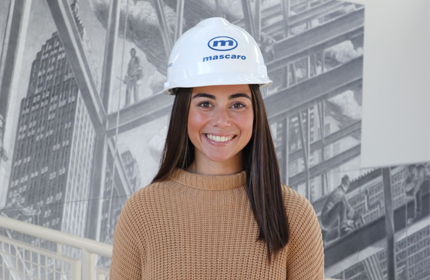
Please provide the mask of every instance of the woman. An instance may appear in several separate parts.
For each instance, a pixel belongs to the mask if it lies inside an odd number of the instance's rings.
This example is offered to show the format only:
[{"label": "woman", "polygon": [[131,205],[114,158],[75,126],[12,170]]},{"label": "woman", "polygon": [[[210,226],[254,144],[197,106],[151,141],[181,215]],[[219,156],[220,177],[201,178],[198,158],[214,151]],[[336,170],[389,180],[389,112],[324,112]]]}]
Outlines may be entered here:
[{"label": "woman", "polygon": [[321,233],[315,213],[309,202],[295,191],[281,184],[278,164],[260,89],[271,84],[260,50],[251,36],[242,29],[221,18],[212,18],[203,21],[187,32],[176,42],[169,59],[168,80],[165,85],[166,92],[175,96],[168,133],[160,168],[152,183],[131,196],[122,211],[115,230],[110,279],[323,279],[324,262]]}]

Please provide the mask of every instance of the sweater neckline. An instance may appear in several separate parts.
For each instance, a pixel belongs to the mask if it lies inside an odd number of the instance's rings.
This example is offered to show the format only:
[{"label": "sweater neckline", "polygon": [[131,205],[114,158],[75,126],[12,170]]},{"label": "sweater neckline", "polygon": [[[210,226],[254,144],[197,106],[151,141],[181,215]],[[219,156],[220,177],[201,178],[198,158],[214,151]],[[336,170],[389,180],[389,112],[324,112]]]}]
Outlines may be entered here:
[{"label": "sweater neckline", "polygon": [[194,188],[208,190],[225,190],[232,189],[244,186],[246,182],[246,172],[244,171],[235,174],[227,175],[204,175],[192,173],[182,169],[176,168],[170,177],[170,178],[180,183]]}]

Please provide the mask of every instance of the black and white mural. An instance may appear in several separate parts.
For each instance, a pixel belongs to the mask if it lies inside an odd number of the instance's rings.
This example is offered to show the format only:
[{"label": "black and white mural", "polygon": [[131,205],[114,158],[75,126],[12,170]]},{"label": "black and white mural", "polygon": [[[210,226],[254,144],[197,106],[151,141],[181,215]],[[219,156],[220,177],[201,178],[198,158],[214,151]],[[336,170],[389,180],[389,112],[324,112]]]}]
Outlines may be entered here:
[{"label": "black and white mural", "polygon": [[[325,275],[337,279],[388,279],[392,272],[400,279],[430,279],[429,163],[419,163],[380,169],[360,169],[365,6],[342,1],[324,0],[66,0],[53,1],[39,0],[27,1],[3,0],[0,6],[0,215],[111,244],[116,221],[125,202],[132,193],[146,186],[156,173],[165,139],[173,98],[162,94],[163,84],[166,80],[167,57],[176,39],[195,24],[208,17],[221,16],[247,30],[260,45],[273,85],[263,92],[283,182],[303,195],[311,202],[319,219],[325,247]],[[46,241],[11,231],[0,226],[0,234],[56,251],[55,246]],[[386,215],[392,218],[394,245],[387,242]],[[110,260],[101,258],[97,265],[109,267]],[[65,249],[64,253],[77,257],[76,251]],[[394,266],[387,263],[394,258]],[[6,270],[8,263],[0,263]]]}]

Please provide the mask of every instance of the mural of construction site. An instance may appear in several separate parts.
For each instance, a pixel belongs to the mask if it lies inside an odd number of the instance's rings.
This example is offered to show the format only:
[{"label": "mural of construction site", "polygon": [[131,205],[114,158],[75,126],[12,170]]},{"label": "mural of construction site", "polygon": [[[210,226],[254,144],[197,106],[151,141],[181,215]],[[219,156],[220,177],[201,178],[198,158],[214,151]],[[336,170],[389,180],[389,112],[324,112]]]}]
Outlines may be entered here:
[{"label": "mural of construction site", "polygon": [[[0,2],[0,40],[1,45],[0,70],[0,212],[3,216],[111,244],[117,219],[126,200],[134,192],[148,184],[156,173],[164,144],[173,98],[161,93],[166,80],[167,58],[174,43],[181,34],[205,18],[219,16],[247,30],[260,45],[273,85],[263,92],[283,182],[303,195],[311,202],[319,219],[324,240],[326,277],[341,279],[388,279],[392,272],[400,279],[430,279],[429,163],[422,163],[379,169],[360,169],[363,68],[363,43],[365,7],[357,4],[330,0],[96,0],[23,1],[8,0]],[[0,227],[0,235],[58,252],[57,244]],[[8,279],[13,264],[8,251],[0,246],[0,279]],[[79,259],[79,253],[65,246],[62,253]],[[110,259],[99,257],[97,265],[109,267]]]}]

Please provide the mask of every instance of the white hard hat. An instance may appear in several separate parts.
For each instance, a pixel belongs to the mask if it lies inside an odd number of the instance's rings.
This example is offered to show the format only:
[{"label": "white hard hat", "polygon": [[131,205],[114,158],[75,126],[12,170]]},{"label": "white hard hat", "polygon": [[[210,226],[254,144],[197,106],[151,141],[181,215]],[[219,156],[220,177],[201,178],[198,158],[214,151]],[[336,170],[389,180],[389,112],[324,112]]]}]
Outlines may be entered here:
[{"label": "white hard hat", "polygon": [[251,84],[259,84],[261,88],[269,86],[272,82],[267,75],[267,69],[264,63],[264,60],[258,45],[251,35],[241,28],[230,23],[225,18],[207,18],[183,34],[176,42],[171,52],[169,59],[167,77],[167,81],[164,85],[164,93],[169,94],[173,94],[173,89],[178,88],[187,88],[216,85]]}]

